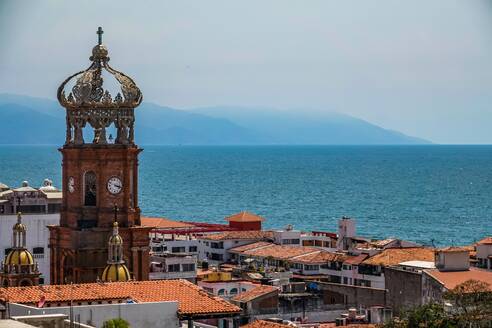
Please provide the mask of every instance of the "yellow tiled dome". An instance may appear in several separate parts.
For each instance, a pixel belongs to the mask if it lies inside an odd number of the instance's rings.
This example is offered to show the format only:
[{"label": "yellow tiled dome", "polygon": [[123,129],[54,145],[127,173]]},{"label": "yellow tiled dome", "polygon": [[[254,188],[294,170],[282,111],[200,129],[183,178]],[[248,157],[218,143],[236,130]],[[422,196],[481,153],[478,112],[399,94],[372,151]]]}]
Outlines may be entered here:
[{"label": "yellow tiled dome", "polygon": [[35,263],[34,260],[33,256],[30,252],[25,249],[12,249],[6,257],[4,261],[5,266],[6,265],[31,265]]},{"label": "yellow tiled dome", "polygon": [[104,270],[102,276],[102,280],[108,282],[129,281],[131,277],[130,278],[130,273],[126,265],[122,264],[108,264]]},{"label": "yellow tiled dome", "polygon": [[113,245],[118,245],[123,244],[123,240],[121,236],[119,235],[112,235],[109,240],[109,243]]}]

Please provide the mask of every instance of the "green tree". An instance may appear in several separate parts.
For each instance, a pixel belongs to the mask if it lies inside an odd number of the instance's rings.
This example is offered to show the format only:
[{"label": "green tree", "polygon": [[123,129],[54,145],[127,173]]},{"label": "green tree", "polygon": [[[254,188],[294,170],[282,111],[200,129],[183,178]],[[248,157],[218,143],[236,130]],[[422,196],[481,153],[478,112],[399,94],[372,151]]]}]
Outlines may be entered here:
[{"label": "green tree", "polygon": [[448,328],[457,327],[453,319],[445,312],[444,307],[440,304],[432,303],[416,307],[408,311],[404,312],[401,319],[394,319],[389,324],[384,326],[386,328]]},{"label": "green tree", "polygon": [[116,319],[111,319],[107,321],[104,322],[102,328],[131,328],[128,322],[123,319],[119,318],[114,318]]},{"label": "green tree", "polygon": [[394,318],[389,322],[381,326],[384,328],[456,328],[473,328],[492,327],[492,293],[490,285],[476,280],[468,280],[443,295],[443,301],[446,302],[446,307],[440,303],[435,303],[427,304],[410,309],[402,313],[401,318]]},{"label": "green tree", "polygon": [[453,309],[451,314],[459,324],[460,326],[475,327],[492,327],[492,297],[491,286],[485,282],[474,280],[468,280],[448,292],[444,295],[444,299],[449,302]]}]

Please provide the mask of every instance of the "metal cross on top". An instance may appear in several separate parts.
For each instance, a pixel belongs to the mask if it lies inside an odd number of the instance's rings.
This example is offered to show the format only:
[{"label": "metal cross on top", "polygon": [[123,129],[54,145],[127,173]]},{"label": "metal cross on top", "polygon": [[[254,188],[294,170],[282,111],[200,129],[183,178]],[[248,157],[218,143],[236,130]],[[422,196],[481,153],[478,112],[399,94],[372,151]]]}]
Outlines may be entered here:
[{"label": "metal cross on top", "polygon": [[98,44],[101,45],[102,43],[102,36],[104,32],[102,29],[102,27],[98,27],[98,29],[96,33],[98,34]]}]

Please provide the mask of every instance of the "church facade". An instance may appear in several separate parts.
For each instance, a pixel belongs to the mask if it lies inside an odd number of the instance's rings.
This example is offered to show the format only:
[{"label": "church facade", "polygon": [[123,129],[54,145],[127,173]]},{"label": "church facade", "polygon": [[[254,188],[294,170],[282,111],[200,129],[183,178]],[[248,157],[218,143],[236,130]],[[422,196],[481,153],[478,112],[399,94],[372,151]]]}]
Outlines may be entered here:
[{"label": "church facade", "polygon": [[[99,41],[92,51],[90,67],[67,78],[60,86],[57,93],[58,100],[66,110],[66,133],[65,144],[59,149],[63,158],[62,166],[63,194],[59,226],[50,226],[50,254],[51,284],[93,282],[100,279],[107,264],[108,252],[107,242],[113,231],[115,212],[119,233],[124,241],[122,259],[127,265],[133,280],[147,280],[149,269],[149,235],[150,227],[141,226],[138,202],[138,155],[142,150],[134,143],[134,110],[142,102],[142,93],[131,78],[109,66],[108,50],[102,43],[102,29],[98,28]],[[93,137],[89,141],[83,132],[91,129]],[[106,135],[109,129],[116,131],[116,137]],[[110,87],[116,88],[115,96],[111,96]]]}]

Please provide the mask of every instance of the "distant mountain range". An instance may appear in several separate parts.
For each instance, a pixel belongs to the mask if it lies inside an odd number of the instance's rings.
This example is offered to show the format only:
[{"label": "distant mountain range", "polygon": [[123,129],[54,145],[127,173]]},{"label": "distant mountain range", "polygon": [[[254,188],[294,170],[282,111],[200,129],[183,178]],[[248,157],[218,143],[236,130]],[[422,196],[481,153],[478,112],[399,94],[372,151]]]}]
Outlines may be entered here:
[{"label": "distant mountain range", "polygon": [[[305,111],[283,111],[265,108],[245,108],[230,106],[201,108],[185,110],[180,110],[144,102],[136,111],[136,141],[140,144],[197,145],[254,145],[277,144],[309,144],[344,145],[365,144],[369,145],[382,144],[426,144],[428,141],[379,127],[360,119],[337,113],[317,113]],[[0,144],[60,144],[64,143],[65,121],[65,113],[57,101],[11,94],[0,94]]]}]

